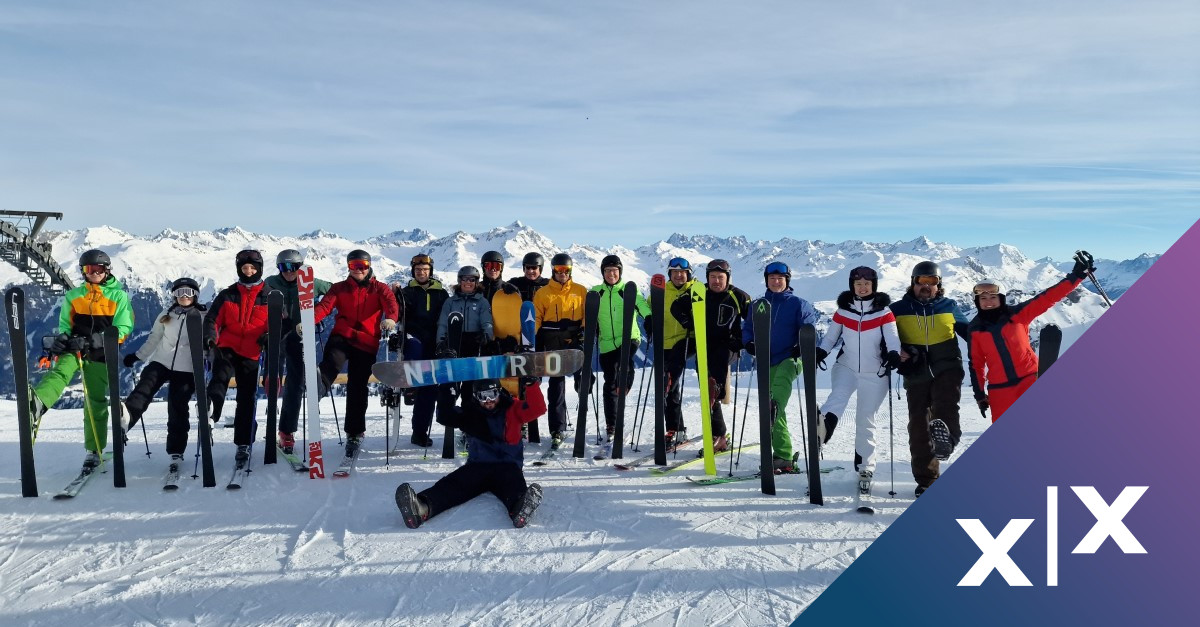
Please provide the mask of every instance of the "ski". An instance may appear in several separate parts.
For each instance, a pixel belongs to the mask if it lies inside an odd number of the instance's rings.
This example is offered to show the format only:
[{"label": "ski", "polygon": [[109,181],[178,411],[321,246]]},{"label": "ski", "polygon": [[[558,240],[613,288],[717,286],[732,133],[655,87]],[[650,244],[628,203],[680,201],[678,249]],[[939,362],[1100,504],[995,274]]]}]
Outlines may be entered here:
[{"label": "ski", "polygon": [[[757,472],[749,474],[737,474],[730,476],[717,476],[719,477],[705,476],[696,477],[690,476],[686,476],[687,480],[694,484],[706,486],[760,479],[760,473]],[[835,471],[843,469],[840,465],[827,468],[820,468],[819,474],[829,474]],[[803,474],[808,474],[803,470],[799,470],[792,472],[788,472],[772,473],[772,476],[780,475]]]},{"label": "ski", "polygon": [[764,494],[775,495],[775,490],[773,468],[772,435],[775,413],[774,403],[770,397],[770,371],[772,306],[765,298],[756,300],[752,305],[752,315],[753,335],[755,346],[755,361],[757,365],[757,379],[760,427],[760,440],[762,449],[761,464],[758,476],[761,480],[761,489]]},{"label": "ski", "polygon": [[658,456],[657,452],[649,454],[626,463],[620,464],[614,464],[612,467],[618,470],[631,470],[653,460],[656,465],[666,465],[665,456],[692,445],[699,442],[703,436],[697,436],[673,446],[665,450],[663,454],[663,460],[661,463],[657,461]]},{"label": "ski", "polygon": [[283,293],[277,290],[271,290],[267,296],[268,328],[266,371],[267,416],[266,441],[264,448],[264,464],[277,464],[277,430],[279,385],[280,377],[281,335],[283,304]]},{"label": "ski", "polygon": [[622,342],[620,348],[618,364],[616,370],[618,392],[616,402],[616,410],[613,441],[609,444],[612,458],[623,459],[624,419],[627,389],[626,382],[632,380],[632,372],[626,372],[627,368],[632,369],[632,333],[638,298],[637,288],[634,282],[628,280],[623,288],[622,333]]},{"label": "ski", "polygon": [[579,397],[575,436],[573,448],[573,457],[582,459],[585,455],[588,397],[592,390],[593,362],[597,337],[599,312],[601,301],[601,296],[599,292],[588,291],[585,297],[584,332],[582,359],[582,372],[579,385]]},{"label": "ski", "polygon": [[346,478],[350,476],[355,467],[359,455],[362,449],[361,445],[355,449],[352,455],[345,455],[333,475],[334,478]]},{"label": "ski", "polygon": [[817,339],[815,327],[807,324],[801,326],[798,333],[798,340],[802,356],[802,368],[806,424],[808,445],[809,499],[811,504],[823,505],[822,485],[818,471],[821,441],[817,435],[818,404],[816,398],[816,357]]},{"label": "ski", "polygon": [[30,409],[31,391],[29,384],[28,353],[24,312],[24,293],[22,288],[12,287],[6,291],[5,301],[11,352],[10,357],[13,369],[17,408],[22,493],[23,497],[38,497],[33,449],[34,438],[36,437],[36,423],[40,417],[33,416]]},{"label": "ski", "polygon": [[163,489],[165,491],[174,491],[178,489],[180,477],[180,469],[178,463],[172,463],[169,468],[164,478]]},{"label": "ski", "polygon": [[[701,450],[701,455],[691,459],[681,460],[664,467],[650,469],[650,475],[659,476],[670,474],[682,469],[690,467],[705,460]],[[728,455],[736,453],[740,451],[752,449],[760,446],[756,443],[738,447],[732,448],[728,450],[714,453],[714,458]]]},{"label": "ski", "polygon": [[607,460],[613,457],[613,443],[611,440],[600,443],[598,451],[593,457],[593,461],[602,461]]},{"label": "ski", "polygon": [[308,470],[310,479],[321,479],[325,477],[324,469],[322,431],[320,420],[319,399],[319,373],[317,366],[315,320],[315,275],[311,266],[305,264],[297,271],[297,286],[302,332],[302,350],[305,374],[306,407],[307,411],[306,437],[308,441]]},{"label": "ski", "polygon": [[304,463],[302,459],[293,452],[289,452],[277,445],[278,456],[282,457],[291,466],[293,470],[298,472],[303,471],[308,471],[308,467]]},{"label": "ski", "polygon": [[647,329],[647,333],[653,336],[653,376],[655,413],[654,418],[654,449],[653,458],[656,465],[666,465],[667,444],[665,440],[665,392],[664,385],[665,349],[663,345],[665,318],[665,275],[656,274],[651,277],[650,293],[652,329]]},{"label": "ski", "polygon": [[536,460],[532,462],[532,466],[545,466],[556,456],[561,446],[552,446],[549,449],[540,455]]},{"label": "ski", "polygon": [[186,330],[190,347],[192,368],[195,384],[197,408],[198,442],[200,449],[203,481],[202,485],[207,488],[216,486],[216,481],[211,448],[212,437],[205,381],[203,326],[203,318],[199,310],[193,307],[186,317]]},{"label": "ski", "polygon": [[714,457],[711,420],[711,410],[712,404],[710,378],[708,366],[706,285],[696,281],[690,287],[692,328],[695,336],[696,349],[697,381],[700,389],[701,411],[701,430],[703,437],[703,455],[706,475],[716,475],[717,471]]},{"label": "ski", "polygon": [[236,490],[240,489],[251,471],[249,467],[249,458],[242,460],[235,459],[234,468],[230,479],[226,487],[229,490]]},{"label": "ski", "polygon": [[[529,301],[523,301],[520,308],[521,338],[522,349],[527,352],[534,352],[536,321],[536,312],[533,303]],[[541,443],[538,420],[534,419],[527,423],[528,443]],[[524,393],[523,383],[520,394]]]},{"label": "ski", "polygon": [[126,488],[126,480],[123,454],[125,435],[122,425],[122,414],[124,410],[120,400],[120,382],[118,369],[119,357],[119,330],[115,327],[110,326],[103,331],[104,351],[108,381],[109,411],[112,433],[112,460],[114,487],[121,488]]},{"label": "ski", "polygon": [[61,500],[70,499],[75,498],[93,476],[97,474],[98,467],[94,469],[83,471],[65,487],[54,496],[54,500]]},{"label": "ski", "polygon": [[871,485],[873,477],[873,472],[865,471],[867,477],[863,479],[863,474],[860,474],[858,482],[856,486],[857,490],[856,495],[856,511],[860,513],[871,514],[875,513],[874,501],[871,492]]},{"label": "ski", "polygon": [[1039,332],[1039,341],[1038,358],[1039,362],[1038,373],[1038,378],[1041,378],[1045,373],[1056,361],[1060,352],[1062,337],[1062,331],[1056,324],[1048,324]]}]

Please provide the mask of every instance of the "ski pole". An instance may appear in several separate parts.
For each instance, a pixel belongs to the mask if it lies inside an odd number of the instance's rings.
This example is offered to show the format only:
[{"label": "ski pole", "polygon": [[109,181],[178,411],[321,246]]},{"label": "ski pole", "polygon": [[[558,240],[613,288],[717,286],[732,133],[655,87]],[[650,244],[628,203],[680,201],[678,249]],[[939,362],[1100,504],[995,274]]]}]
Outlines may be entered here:
[{"label": "ski pole", "polygon": [[1086,270],[1087,276],[1095,286],[1104,301],[1108,307],[1112,307],[1112,302],[1096,278],[1092,270],[1090,269],[1093,260],[1090,255],[1085,255],[1084,251],[1077,250],[1072,260],[1083,262],[1090,268]]},{"label": "ski pole", "polygon": [[[748,393],[743,402],[743,413],[742,428],[738,439],[739,443],[744,441],[744,432],[748,420],[746,417],[748,414],[748,405],[751,395],[748,389]],[[756,356],[752,356],[751,365],[751,371],[757,374],[756,360]],[[741,450],[739,450],[736,455],[736,461],[732,463],[734,467],[740,465],[740,460]],[[739,353],[739,361],[740,359],[740,351]]]},{"label": "ski pole", "polygon": [[809,468],[807,440],[807,422],[805,414],[804,400],[801,394],[799,385],[800,376],[794,380],[794,384],[796,391],[796,396],[801,420],[802,448],[804,457],[805,469]]},{"label": "ski pole", "polygon": [[888,496],[895,497],[896,493],[894,489],[894,438],[893,415],[892,386],[892,378],[891,369],[887,369],[888,387],[889,421],[889,438],[890,442],[889,465],[889,471],[891,486]]},{"label": "ski pole", "polygon": [[[731,374],[734,378],[734,389],[732,407],[732,426],[729,432],[731,434],[737,430],[737,423],[738,419],[737,410],[737,402],[740,379],[736,370]],[[734,456],[730,454],[730,465],[729,476],[733,476],[734,460]],[[740,363],[740,350],[735,357]],[[739,439],[735,444],[737,447],[741,447],[741,442]]]},{"label": "ski pole", "polygon": [[[332,387],[334,384],[333,380],[330,380],[326,389],[331,402],[335,419],[335,424],[338,434],[338,444],[343,446],[341,423],[337,413]],[[323,328],[318,327],[317,334],[319,344],[324,342],[324,337]],[[318,361],[318,375],[320,378],[319,365]]]},{"label": "ski pole", "polygon": [[[384,399],[384,392],[381,386],[380,391],[381,404],[385,413],[385,467],[390,467],[390,438],[391,430],[390,426],[391,420],[391,411]],[[391,333],[386,331],[381,339],[384,349],[385,361],[390,361],[390,352],[388,346]]]}]

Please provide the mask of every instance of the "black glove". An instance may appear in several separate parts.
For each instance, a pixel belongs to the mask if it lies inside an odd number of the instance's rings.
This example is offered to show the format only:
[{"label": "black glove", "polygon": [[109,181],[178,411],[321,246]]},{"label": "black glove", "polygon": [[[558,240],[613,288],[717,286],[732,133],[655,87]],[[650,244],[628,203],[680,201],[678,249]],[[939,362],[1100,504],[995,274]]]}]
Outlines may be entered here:
[{"label": "black glove", "polygon": [[982,416],[987,417],[986,411],[987,412],[990,406],[989,400],[987,396],[985,396],[976,400]]},{"label": "black glove", "polygon": [[802,349],[797,345],[791,348],[790,355],[792,359],[800,359],[802,356]]},{"label": "black glove", "polygon": [[216,348],[216,341],[214,337],[210,336],[206,336],[204,340],[204,348],[210,350],[210,351]]},{"label": "black glove", "polygon": [[404,335],[400,333],[396,333],[389,337],[387,345],[389,350],[392,352],[399,352],[401,351],[404,338]]},{"label": "black glove", "polygon": [[823,363],[828,356],[829,353],[825,350],[819,347],[816,350],[816,361],[818,364]]},{"label": "black glove", "polygon": [[523,385],[527,387],[531,387],[540,384],[540,378],[536,377],[528,376],[530,377],[520,377],[518,380],[519,384]]},{"label": "black glove", "polygon": [[497,340],[498,349],[498,353],[512,353],[517,352],[519,345],[517,338],[513,337],[505,337]]},{"label": "black glove", "polygon": [[265,349],[268,344],[268,334],[264,333],[257,338],[257,343],[260,348]]},{"label": "black glove", "polygon": [[438,345],[435,354],[436,358],[441,359],[457,358],[457,352],[443,343]]},{"label": "black glove", "polygon": [[744,348],[742,345],[742,333],[735,333],[729,337],[729,351],[736,353],[740,352]]},{"label": "black glove", "polygon": [[500,286],[504,293],[510,295],[518,293],[518,290],[508,282],[503,282]]},{"label": "black glove", "polygon": [[1094,260],[1091,254],[1086,251],[1081,250],[1076,252],[1074,259],[1075,262],[1072,270],[1072,274],[1079,278],[1086,277],[1088,272],[1095,272]]},{"label": "black glove", "polygon": [[[66,352],[73,353],[79,353],[88,349],[89,345],[89,338],[82,336],[71,336],[68,340],[66,346]],[[101,348],[104,344],[100,344]]]},{"label": "black glove", "polygon": [[902,364],[898,351],[889,351],[885,357],[885,362],[889,369],[899,369],[901,362]]},{"label": "black glove", "polygon": [[652,314],[648,316],[645,316],[643,321],[646,334],[646,341],[652,343],[654,340],[654,318]]},{"label": "black glove", "polygon": [[751,341],[744,344],[744,348],[747,353],[753,356],[755,355],[755,342]]},{"label": "black glove", "polygon": [[131,368],[141,359],[134,353],[128,353],[123,359],[123,365],[127,368]]},{"label": "black glove", "polygon": [[584,329],[580,327],[575,333],[573,337],[573,342],[575,346],[582,347],[584,343]]},{"label": "black glove", "polygon": [[[691,330],[693,327],[693,320],[692,311],[690,307],[682,308],[675,317],[682,328],[686,330]],[[673,311],[671,312],[674,314],[677,312]]]},{"label": "black glove", "polygon": [[[43,343],[44,348],[50,355],[60,355],[66,353],[68,348],[68,343],[70,340],[70,336],[64,332],[56,336],[44,338]],[[48,339],[50,340],[49,344],[45,341]]]}]

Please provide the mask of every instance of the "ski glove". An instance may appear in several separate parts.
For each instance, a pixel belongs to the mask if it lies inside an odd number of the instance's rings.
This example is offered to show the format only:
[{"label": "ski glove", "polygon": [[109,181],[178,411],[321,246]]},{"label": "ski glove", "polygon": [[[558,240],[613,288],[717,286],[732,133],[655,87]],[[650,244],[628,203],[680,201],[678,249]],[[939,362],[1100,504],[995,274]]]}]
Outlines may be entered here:
[{"label": "ski glove", "polygon": [[1075,262],[1071,273],[1077,277],[1082,278],[1086,276],[1088,272],[1095,272],[1093,256],[1086,251],[1081,250],[1076,253],[1074,258]]},{"label": "ski glove", "polygon": [[43,340],[43,344],[46,351],[52,355],[60,355],[68,352],[68,344],[71,338],[67,333],[62,333],[57,336],[54,336],[48,345]]},{"label": "ski glove", "polygon": [[819,347],[816,350],[816,361],[818,364],[822,364],[828,356],[829,352]]},{"label": "ski glove", "polygon": [[902,362],[901,363],[900,357],[897,351],[889,351],[885,357],[885,363],[889,369],[899,369]]},{"label": "ski glove", "polygon": [[987,416],[986,412],[987,412],[990,406],[988,397],[984,395],[984,397],[977,400],[977,404],[980,410],[982,416],[986,418]]},{"label": "ski glove", "polygon": [[508,282],[502,282],[500,287],[504,293],[510,295],[518,293],[518,290]]},{"label": "ski glove", "polygon": [[802,356],[802,351],[799,345],[792,347],[790,353],[792,359],[800,359]]},{"label": "ski glove", "polygon": [[380,324],[380,329],[385,333],[389,333],[393,331],[396,327],[396,321],[384,317]]},{"label": "ski glove", "polygon": [[755,354],[755,341],[745,342],[744,347],[745,351],[752,356],[756,355]]},{"label": "ski glove", "polygon": [[403,334],[393,334],[388,340],[388,349],[393,352],[400,352],[402,348],[404,338]]},{"label": "ski glove", "polygon": [[132,368],[136,362],[141,361],[135,353],[131,353],[126,355],[123,359],[123,365],[127,368]]},{"label": "ski glove", "polygon": [[654,340],[654,318],[652,314],[644,317],[643,321],[646,334],[646,341],[652,343]]},{"label": "ski glove", "polygon": [[265,349],[268,344],[268,334],[264,333],[257,338],[257,343],[260,349]]},{"label": "ski glove", "polygon": [[512,353],[517,352],[518,346],[518,342],[516,338],[512,337],[503,337],[496,340],[497,350],[497,354]]}]

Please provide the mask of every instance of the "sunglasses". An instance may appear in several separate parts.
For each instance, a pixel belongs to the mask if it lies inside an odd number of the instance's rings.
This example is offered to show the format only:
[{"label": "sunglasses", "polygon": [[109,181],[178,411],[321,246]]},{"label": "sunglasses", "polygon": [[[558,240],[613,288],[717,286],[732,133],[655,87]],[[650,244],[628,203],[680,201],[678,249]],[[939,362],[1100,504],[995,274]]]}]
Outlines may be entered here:
[{"label": "sunglasses", "polygon": [[458,281],[465,283],[475,283],[479,281],[478,277],[469,276],[467,277],[461,277]]},{"label": "sunglasses", "polygon": [[877,274],[872,268],[860,267],[851,271],[850,278],[852,280],[866,280],[873,281],[877,280]]},{"label": "sunglasses", "polygon": [[571,272],[573,266],[567,265],[556,265],[552,266],[552,270],[557,273],[562,273],[566,274]]},{"label": "sunglasses", "polygon": [[681,257],[677,257],[670,260],[668,266],[668,270],[678,270],[691,271],[691,264],[685,259]]},{"label": "sunglasses", "polygon": [[493,388],[479,391],[474,394],[477,401],[483,403],[497,401],[500,396],[500,390],[497,388]]},{"label": "sunglasses", "polygon": [[172,291],[171,294],[174,298],[194,298],[198,295],[195,289],[188,287],[181,287]]},{"label": "sunglasses", "polygon": [[108,267],[102,264],[88,264],[81,267],[83,274],[103,274],[108,272]]},{"label": "sunglasses", "polygon": [[927,286],[935,286],[940,284],[940,277],[933,275],[923,275],[914,278],[914,283]]},{"label": "sunglasses", "polygon": [[973,289],[974,294],[978,296],[989,295],[1000,295],[1000,289],[998,285],[990,284],[981,284],[975,286]]},{"label": "sunglasses", "polygon": [[285,262],[277,265],[278,270],[281,272],[297,272],[303,264],[294,262]]},{"label": "sunglasses", "polygon": [[529,266],[524,266],[524,271],[527,272],[532,270],[536,270],[540,271],[542,267],[536,266],[531,265]]},{"label": "sunglasses", "polygon": [[489,262],[483,262],[482,266],[484,270],[493,271],[499,271],[503,269],[503,262],[487,261]]},{"label": "sunglasses", "polygon": [[765,274],[779,274],[786,275],[790,274],[790,270],[786,263],[780,262],[772,262],[765,267]]},{"label": "sunglasses", "polygon": [[356,259],[348,261],[347,265],[350,271],[361,271],[368,270],[371,266],[370,260],[360,259]]},{"label": "sunglasses", "polygon": [[414,266],[419,265],[427,265],[432,266],[433,262],[432,258],[428,255],[421,254],[419,255],[415,255],[411,260],[410,265]]}]

